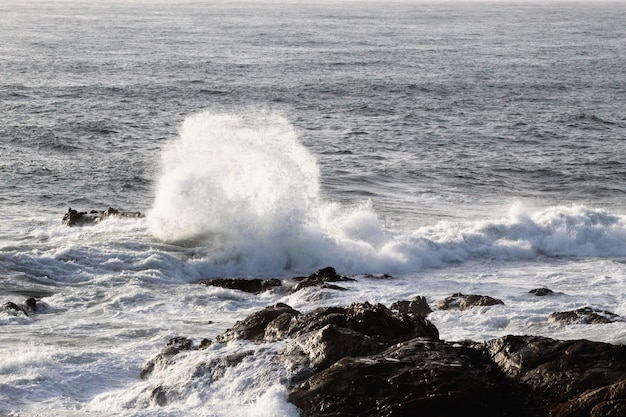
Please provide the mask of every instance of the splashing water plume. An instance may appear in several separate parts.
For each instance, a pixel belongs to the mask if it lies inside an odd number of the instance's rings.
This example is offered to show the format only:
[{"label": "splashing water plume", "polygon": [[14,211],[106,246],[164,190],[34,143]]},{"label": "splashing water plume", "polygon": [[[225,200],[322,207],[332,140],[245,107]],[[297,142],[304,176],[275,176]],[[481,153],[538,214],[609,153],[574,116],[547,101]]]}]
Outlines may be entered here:
[{"label": "splashing water plume", "polygon": [[368,207],[347,210],[336,204],[325,203],[320,199],[319,172],[315,158],[298,140],[296,132],[286,119],[277,114],[261,112],[238,115],[204,112],[188,118],[181,127],[179,137],[165,149],[163,157],[163,173],[159,183],[154,206],[148,217],[151,233],[161,240],[180,243],[211,245],[230,259],[221,259],[221,263],[232,263],[234,253],[249,266],[243,269],[251,273],[270,273],[287,268],[313,268],[324,262],[337,261],[337,241],[342,239],[345,253],[347,240],[360,249],[381,243],[382,227],[373,213]]},{"label": "splashing water plume", "polygon": [[517,205],[508,218],[486,221],[443,221],[411,231],[390,234],[367,202],[349,207],[320,198],[319,170],[315,158],[298,140],[295,130],[285,118],[274,113],[256,112],[239,115],[204,112],[188,118],[182,125],[179,137],[164,150],[163,172],[158,188],[154,206],[148,217],[151,232],[161,240],[191,246],[203,246],[210,249],[209,259],[198,264],[202,275],[228,274],[272,275],[287,271],[306,272],[331,264],[347,273],[417,271],[451,262],[460,262],[478,258],[495,259],[530,259],[540,256],[589,256],[624,255],[625,226],[623,218],[600,210],[581,207],[553,207],[530,214]]}]

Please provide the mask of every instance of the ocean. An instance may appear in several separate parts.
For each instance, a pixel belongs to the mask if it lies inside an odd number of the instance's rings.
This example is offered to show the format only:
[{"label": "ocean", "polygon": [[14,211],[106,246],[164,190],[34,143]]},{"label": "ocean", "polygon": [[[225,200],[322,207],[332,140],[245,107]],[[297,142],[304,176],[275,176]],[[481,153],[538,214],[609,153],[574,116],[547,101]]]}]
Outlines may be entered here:
[{"label": "ocean", "polygon": [[[429,316],[444,340],[486,340],[508,334],[528,334],[625,344],[626,322],[562,325],[548,320],[549,313],[588,306],[626,316],[626,2],[332,1],[28,1],[0,1],[0,305],[34,297],[42,308],[28,315],[6,308],[0,311],[0,416],[298,416],[298,410],[286,400],[289,372],[274,357],[280,343],[266,347],[215,379],[193,377],[198,364],[251,347],[240,341],[182,354],[171,368],[142,381],[140,369],[175,336],[211,339],[259,308],[281,302],[306,313],[317,307],[367,301],[386,304],[423,294],[434,308],[439,300],[458,292],[499,297],[505,305],[461,311],[437,309]],[[357,281],[341,283],[348,291],[310,288],[294,293],[277,290],[256,295],[197,284],[200,279],[219,277],[280,278],[285,284],[328,265]],[[115,209],[144,212],[143,218],[110,218],[92,226],[68,227],[60,221],[69,207],[81,211]],[[157,386],[169,389],[169,403],[161,408],[150,397]],[[548,286],[556,296],[535,298],[528,290]]]}]

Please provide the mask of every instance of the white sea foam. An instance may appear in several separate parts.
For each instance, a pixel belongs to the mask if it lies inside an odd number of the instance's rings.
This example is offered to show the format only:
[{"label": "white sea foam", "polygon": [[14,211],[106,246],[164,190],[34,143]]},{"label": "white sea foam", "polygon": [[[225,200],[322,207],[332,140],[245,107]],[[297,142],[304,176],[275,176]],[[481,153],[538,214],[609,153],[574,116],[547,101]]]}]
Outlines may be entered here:
[{"label": "white sea foam", "polygon": [[252,112],[244,115],[201,113],[186,119],[179,135],[166,149],[163,158],[163,170],[153,207],[148,216],[149,231],[163,241],[206,246],[210,249],[206,257],[195,262],[199,275],[236,274],[263,275],[282,273],[286,270],[305,272],[331,263],[345,272],[412,272],[449,263],[481,258],[511,260],[533,259],[539,256],[626,256],[626,227],[624,217],[601,210],[580,206],[554,207],[533,212],[515,204],[507,217],[478,221],[444,221],[412,231],[390,233],[366,200],[361,205],[347,206],[324,200],[319,191],[319,171],[314,157],[298,140],[295,130],[285,118],[276,113]]}]

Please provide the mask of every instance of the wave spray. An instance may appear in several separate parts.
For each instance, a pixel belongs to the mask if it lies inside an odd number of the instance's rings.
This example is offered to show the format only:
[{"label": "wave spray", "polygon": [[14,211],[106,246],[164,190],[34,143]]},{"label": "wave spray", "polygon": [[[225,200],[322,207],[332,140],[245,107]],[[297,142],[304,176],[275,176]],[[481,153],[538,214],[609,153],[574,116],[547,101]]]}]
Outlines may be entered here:
[{"label": "wave spray", "polygon": [[552,207],[533,214],[516,205],[507,218],[457,222],[443,221],[414,230],[395,233],[388,232],[368,203],[349,207],[321,199],[318,167],[315,158],[299,141],[295,129],[285,118],[275,113],[253,112],[241,115],[204,112],[190,117],[182,125],[179,137],[164,149],[162,176],[158,184],[154,206],[148,215],[148,224],[153,235],[161,240],[185,246],[206,247],[209,251],[208,258],[195,264],[203,276],[226,274],[273,275],[286,271],[308,273],[326,265],[333,265],[344,273],[391,273],[416,271],[449,263],[478,259],[528,260],[539,256],[626,256],[626,227],[623,216],[581,206]]},{"label": "wave spray", "polygon": [[190,117],[184,121],[178,137],[163,151],[162,174],[158,186],[154,205],[148,216],[149,227],[154,236],[164,241],[194,245],[208,245],[214,252],[212,262],[224,273],[274,274],[287,269],[307,271],[321,265],[335,263],[345,264],[363,261],[364,254],[375,255],[387,241],[383,229],[376,216],[368,207],[349,208],[323,201],[320,196],[319,171],[315,158],[299,141],[295,129],[285,118],[275,113],[255,112],[241,115],[204,112]]}]

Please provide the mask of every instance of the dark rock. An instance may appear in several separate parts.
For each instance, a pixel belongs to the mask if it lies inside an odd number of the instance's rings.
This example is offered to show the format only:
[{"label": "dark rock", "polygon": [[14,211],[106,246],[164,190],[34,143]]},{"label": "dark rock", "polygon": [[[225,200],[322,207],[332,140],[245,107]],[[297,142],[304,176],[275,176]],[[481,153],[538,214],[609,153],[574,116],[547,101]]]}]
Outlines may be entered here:
[{"label": "dark rock", "polygon": [[164,387],[160,386],[156,387],[151,393],[151,402],[156,405],[159,406],[163,406],[167,405],[166,391]]},{"label": "dark rock", "polygon": [[347,291],[347,288],[339,286],[334,284],[329,284],[325,283],[319,286],[322,289],[329,289],[341,291]]},{"label": "dark rock", "polygon": [[554,293],[553,291],[547,288],[537,288],[529,291],[529,295],[530,294],[537,296],[542,296],[553,295]]},{"label": "dark rock", "polygon": [[289,327],[284,329],[279,335],[281,338],[298,336],[331,325],[348,329],[367,335],[382,343],[390,344],[416,337],[423,337],[438,338],[438,332],[435,326],[423,317],[406,315],[393,312],[382,304],[374,305],[367,303],[354,303],[345,308],[335,307],[318,308],[307,314],[303,314],[293,318],[289,323]]},{"label": "dark rock", "polygon": [[13,302],[6,302],[2,307],[3,310],[8,311],[13,311],[17,313],[22,313],[26,315],[27,316],[29,316],[28,312],[25,309]]},{"label": "dark rock", "polygon": [[626,416],[626,379],[613,384],[590,390],[563,403],[552,407],[552,412],[556,415],[562,417],[591,417]]},{"label": "dark rock", "polygon": [[439,309],[444,310],[454,309],[463,310],[475,307],[484,306],[503,305],[504,301],[488,296],[471,294],[467,295],[460,293],[456,293],[451,296],[446,298],[438,303]]},{"label": "dark rock", "polygon": [[273,279],[267,279],[263,281],[263,290],[269,290],[273,288],[282,286],[282,282],[280,279],[276,278],[271,278]]},{"label": "dark rock", "polygon": [[37,300],[35,298],[31,297],[26,300],[25,304],[28,311],[37,312],[38,310]]},{"label": "dark rock", "polygon": [[438,332],[435,326],[427,320],[420,316],[415,316],[393,312],[381,304],[373,305],[369,303],[354,303],[345,308],[335,307],[318,308],[307,314],[303,314],[284,304],[267,307],[250,315],[217,337],[216,341],[223,343],[228,341],[242,339],[256,342],[280,340],[289,337],[295,337],[324,328],[330,325],[354,331],[372,338],[384,346],[415,337],[423,337],[438,338]]},{"label": "dark rock", "polygon": [[484,343],[483,347],[500,370],[511,379],[531,390],[531,395],[540,402],[543,411],[540,415],[577,417],[590,416],[592,411],[595,415],[612,416],[623,416],[626,409],[626,399],[624,388],[626,381],[626,347],[584,340],[561,341],[543,337],[529,336],[507,336]]},{"label": "dark rock", "polygon": [[302,314],[284,304],[268,307],[252,314],[216,338],[219,343],[239,339],[251,340],[258,343],[281,340],[291,338],[281,353],[282,359],[288,369],[292,369],[292,380],[296,381],[309,376],[312,372],[327,368],[337,361],[347,356],[359,356],[372,354],[381,351],[395,343],[419,337],[438,339],[438,329],[423,317],[394,312],[380,304],[354,303],[347,307],[330,307],[318,308],[307,314]]},{"label": "dark rock", "polygon": [[388,345],[383,343],[377,342],[374,338],[353,330],[329,324],[320,329],[309,332],[297,337],[290,342],[282,353],[292,355],[299,352],[307,357],[309,366],[316,371],[324,369],[341,359],[348,356],[363,356],[378,352],[384,349]]},{"label": "dark rock", "polygon": [[363,275],[364,278],[377,279],[391,279],[395,278],[391,275],[389,274],[367,274]]},{"label": "dark rock", "polygon": [[153,372],[155,368],[159,367],[163,368],[170,365],[174,362],[173,358],[181,352],[184,351],[188,351],[197,349],[194,345],[191,339],[184,337],[175,337],[170,339],[164,348],[153,358],[144,365],[140,373],[140,379],[147,379]]},{"label": "dark rock", "polygon": [[236,278],[217,278],[215,279],[211,279],[200,281],[199,284],[209,286],[214,286],[218,287],[238,290],[250,293],[257,294],[272,288],[283,285],[279,279],[272,279],[266,280],[255,278],[256,279]]},{"label": "dark rock", "polygon": [[47,304],[37,300],[33,297],[29,297],[23,304],[19,304],[12,302],[8,302],[1,306],[0,310],[3,310],[15,313],[22,313],[27,316],[29,316],[33,313],[42,312],[46,311],[48,308]]},{"label": "dark rock", "polygon": [[289,401],[300,408],[302,417],[341,416],[450,416],[469,415],[502,416],[518,416],[521,409],[506,381],[479,351],[463,346],[455,346],[436,340],[416,338],[393,346],[379,353],[365,357],[345,357],[326,369],[313,375],[290,392]]},{"label": "dark rock", "polygon": [[407,314],[411,315],[425,317],[429,315],[432,311],[425,297],[421,296],[416,296],[410,301],[404,300],[393,303],[390,307],[391,310],[395,310],[402,314]]},{"label": "dark rock", "polygon": [[256,353],[262,351],[246,350],[237,353],[211,359],[207,362],[203,363],[196,368],[193,374],[194,378],[201,378],[205,380],[205,382],[212,383],[220,379],[225,375],[229,368],[236,366],[246,358],[252,356]]},{"label": "dark rock", "polygon": [[205,338],[203,339],[202,339],[198,347],[199,350],[202,350],[207,348],[212,345],[212,340]]},{"label": "dark rock", "polygon": [[[506,336],[483,343],[449,343],[432,339],[414,338],[394,345],[380,352],[363,356],[351,351],[327,367],[321,366],[303,382],[292,389],[289,400],[299,407],[303,417],[358,415],[377,416],[405,416],[430,415],[442,417],[464,415],[543,417],[623,416],[626,409],[626,347],[582,340],[560,341],[543,337],[525,336]],[[313,343],[314,347],[325,348],[328,344],[329,362],[341,355],[341,349],[333,351],[333,343]],[[325,361],[326,357],[318,351],[308,351],[312,365],[317,360]],[[315,334],[315,338],[323,338],[322,334]]]},{"label": "dark rock", "polygon": [[[286,304],[279,303],[275,305],[267,307],[250,315],[243,320],[237,322],[234,326],[223,333],[217,336],[216,341],[223,343],[233,340],[248,340],[256,342],[264,341],[266,328],[272,321],[278,318],[282,315],[293,316],[301,314]],[[283,321],[286,320],[283,316]]]},{"label": "dark rock", "polygon": [[63,216],[62,222],[69,226],[82,226],[97,223],[109,217],[116,217],[139,218],[144,216],[139,212],[128,212],[120,211],[111,207],[101,212],[94,210],[88,213],[86,212],[80,212],[71,208],[69,208],[67,213]]},{"label": "dark rock", "polygon": [[315,286],[318,287],[322,287],[332,289],[338,289],[343,290],[346,288],[340,287],[333,288],[333,286],[328,284],[329,282],[356,281],[355,279],[339,275],[333,267],[326,267],[307,277],[297,277],[293,279],[299,283],[292,289],[292,292],[296,292],[304,288]]},{"label": "dark rock", "polygon": [[[626,416],[626,347],[582,340],[561,341],[537,336],[507,336],[481,343],[468,342],[452,343],[438,340],[438,330],[407,302],[400,301],[392,310],[380,304],[354,303],[346,307],[324,307],[302,314],[285,304],[277,304],[251,314],[218,337],[217,342],[245,339],[259,343],[252,349],[221,356],[208,355],[191,377],[203,378],[208,384],[220,378],[231,368],[245,360],[267,360],[268,355],[277,355],[276,359],[289,371],[291,380],[285,381],[290,391],[289,400],[300,408],[302,417],[343,416],[418,416],[457,417],[461,415],[476,415],[510,417],[575,417]],[[142,371],[143,379],[157,368],[171,365],[179,352],[197,349],[189,338],[174,338]],[[168,392],[161,387],[152,391],[151,400],[156,405],[166,404]],[[278,352],[260,343],[287,339]],[[413,301],[422,306],[423,298],[417,297]],[[202,340],[200,347],[209,343]]]},{"label": "dark rock", "polygon": [[588,307],[584,307],[571,311],[551,313],[548,318],[552,321],[563,324],[603,324],[612,323],[619,320],[620,316],[611,312],[602,310],[598,310]]}]

